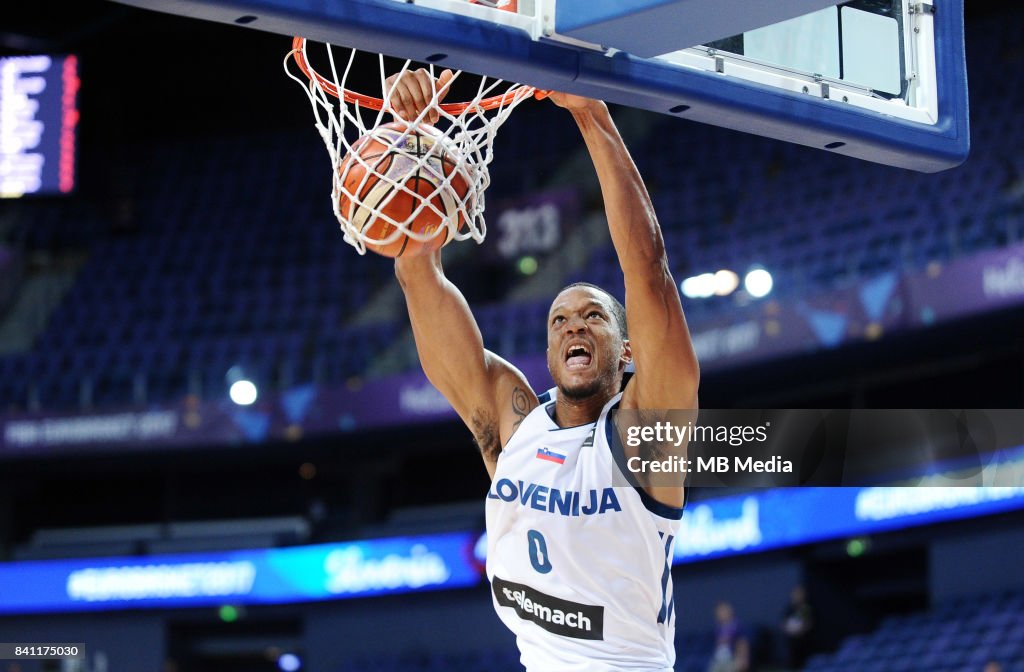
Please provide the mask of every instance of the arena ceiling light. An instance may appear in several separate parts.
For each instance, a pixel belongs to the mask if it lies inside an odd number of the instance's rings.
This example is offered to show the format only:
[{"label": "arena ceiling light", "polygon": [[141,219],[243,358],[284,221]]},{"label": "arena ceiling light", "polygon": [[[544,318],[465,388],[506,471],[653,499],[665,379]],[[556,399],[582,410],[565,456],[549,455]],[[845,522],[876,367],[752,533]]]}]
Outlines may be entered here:
[{"label": "arena ceiling light", "polygon": [[229,385],[229,398],[236,404],[242,406],[248,406],[254,403],[258,397],[258,389],[256,385],[245,373],[241,366],[236,365],[231,367],[228,371],[225,377]]},{"label": "arena ceiling light", "polygon": [[762,268],[754,268],[747,273],[744,279],[744,288],[753,298],[761,298],[768,295],[771,291],[773,287],[773,279],[770,273],[766,270]]},{"label": "arena ceiling light", "polygon": [[283,653],[278,659],[277,664],[279,669],[283,672],[297,672],[302,667],[300,658],[294,654],[290,653]]},{"label": "arena ceiling light", "polygon": [[229,395],[232,401],[237,405],[246,406],[253,404],[258,398],[258,390],[255,384],[251,381],[243,379],[232,383],[229,389]]},{"label": "arena ceiling light", "polygon": [[734,271],[726,269],[718,270],[714,275],[714,294],[718,296],[726,296],[734,292],[738,287],[740,283],[739,277]]},{"label": "arena ceiling light", "polygon": [[708,298],[715,294],[715,275],[711,273],[704,273],[699,275],[687,278],[680,285],[681,290],[687,298]]},{"label": "arena ceiling light", "polygon": [[739,286],[739,277],[733,270],[721,269],[714,273],[705,273],[685,279],[680,285],[681,292],[688,298],[709,298],[713,296],[727,296],[733,293]]}]

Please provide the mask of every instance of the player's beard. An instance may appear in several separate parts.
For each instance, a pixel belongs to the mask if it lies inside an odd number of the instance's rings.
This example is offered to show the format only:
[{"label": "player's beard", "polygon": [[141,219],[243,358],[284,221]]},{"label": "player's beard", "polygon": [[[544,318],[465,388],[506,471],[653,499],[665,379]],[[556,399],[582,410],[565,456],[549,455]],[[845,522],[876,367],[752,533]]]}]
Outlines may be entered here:
[{"label": "player's beard", "polygon": [[580,383],[572,387],[563,385],[559,387],[560,393],[564,398],[579,401],[587,399],[599,393],[611,384],[614,374],[615,373],[606,371],[602,373],[589,382]]}]

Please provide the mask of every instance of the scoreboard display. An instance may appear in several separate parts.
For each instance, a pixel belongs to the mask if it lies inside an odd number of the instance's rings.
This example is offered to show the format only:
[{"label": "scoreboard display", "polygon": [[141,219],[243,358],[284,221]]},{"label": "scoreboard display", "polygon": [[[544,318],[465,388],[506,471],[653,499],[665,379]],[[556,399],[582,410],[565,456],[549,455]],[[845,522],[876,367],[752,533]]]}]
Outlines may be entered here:
[{"label": "scoreboard display", "polygon": [[60,56],[37,55],[0,58],[0,198],[16,198],[33,194],[67,194],[74,190],[76,182],[76,132],[79,119],[78,96],[80,85],[78,59],[73,55]]}]

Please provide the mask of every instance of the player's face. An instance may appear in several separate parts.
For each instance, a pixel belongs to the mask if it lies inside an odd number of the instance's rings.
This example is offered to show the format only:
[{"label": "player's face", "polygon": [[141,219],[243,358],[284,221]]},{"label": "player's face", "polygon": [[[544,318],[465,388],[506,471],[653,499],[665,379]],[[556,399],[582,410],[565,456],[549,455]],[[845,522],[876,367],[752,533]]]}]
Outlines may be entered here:
[{"label": "player's face", "polygon": [[621,375],[629,356],[628,345],[623,341],[614,315],[609,308],[608,297],[601,291],[586,287],[574,287],[561,292],[553,302],[548,318],[548,366],[554,381],[562,394],[569,398],[582,399],[598,393],[615,394]]}]

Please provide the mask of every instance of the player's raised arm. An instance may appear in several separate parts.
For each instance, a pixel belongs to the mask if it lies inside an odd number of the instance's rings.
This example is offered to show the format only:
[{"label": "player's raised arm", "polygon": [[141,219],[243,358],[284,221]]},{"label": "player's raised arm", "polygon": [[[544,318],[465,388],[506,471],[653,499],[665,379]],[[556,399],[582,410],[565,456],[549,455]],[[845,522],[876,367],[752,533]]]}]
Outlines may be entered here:
[{"label": "player's raised arm", "polygon": [[557,93],[551,95],[552,101],[570,111],[578,123],[595,166],[602,192],[612,240],[624,275],[627,321],[629,328],[629,337],[636,374],[625,390],[621,407],[651,409],[696,408],[699,370],[677,289],[669,269],[662,235],[645,185],[604,103],[576,96]]},{"label": "player's raised arm", "polygon": [[[489,473],[492,477],[502,447],[528,412],[537,405],[537,399],[521,372],[506,361],[485,349],[478,326],[462,293],[444,275],[439,250],[425,255],[396,258],[396,274],[404,293],[421,366],[431,383],[442,393],[474,435]],[[445,71],[435,83],[424,69],[397,80],[389,78],[387,86],[399,116],[412,120],[432,102],[430,86],[444,87],[451,78],[451,71]],[[436,120],[436,111],[427,110],[427,121]]]},{"label": "player's raised arm", "polygon": [[488,471],[492,476],[500,450],[528,412],[537,405],[537,398],[521,373],[505,360],[485,349],[479,329],[463,295],[443,274],[439,251],[428,255],[396,259],[396,273],[404,293],[421,365],[430,382],[442,393],[470,429],[479,446]]}]

